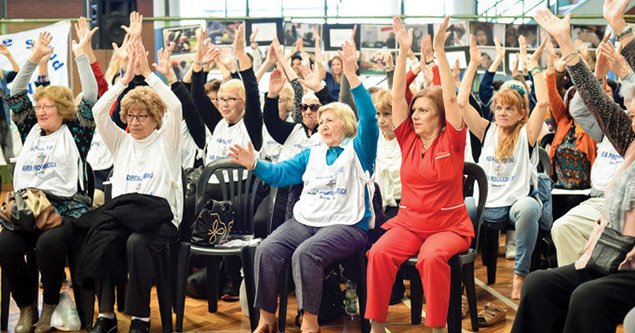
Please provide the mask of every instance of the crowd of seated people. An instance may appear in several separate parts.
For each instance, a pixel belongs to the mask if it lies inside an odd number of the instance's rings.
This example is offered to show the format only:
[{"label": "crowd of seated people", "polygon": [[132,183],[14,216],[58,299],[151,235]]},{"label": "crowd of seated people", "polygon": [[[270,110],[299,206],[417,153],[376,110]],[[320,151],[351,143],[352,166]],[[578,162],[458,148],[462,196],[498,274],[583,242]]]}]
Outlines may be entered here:
[{"label": "crowd of seated people", "polygon": [[[534,19],[547,32],[531,54],[523,34],[516,39],[525,74],[516,71],[507,83],[493,79],[507,52],[497,37],[492,39],[497,54],[474,93],[474,78],[483,58],[478,37],[470,36],[470,60],[462,76],[446,55],[445,46],[450,17],[445,18],[433,35],[422,36],[420,59],[412,51],[413,36],[395,16],[392,27],[399,48],[396,57],[383,53],[389,87],[366,87],[360,75],[355,36],[343,43],[337,55],[326,62],[316,30],[314,55],[307,53],[300,38],[290,56],[274,38],[263,58],[253,32],[247,49],[244,24],[237,28],[232,49],[214,46],[203,27],[196,32],[198,41],[189,72],[180,80],[170,64],[174,43],[159,50],[154,64],[150,64],[142,36],[143,17],[133,11],[123,44],[117,45],[104,75],[91,46],[92,31],[84,18],[78,20],[72,48],[81,81],[82,94],[74,97],[70,88],[49,83],[46,72],[53,36],[45,32],[35,36],[31,54],[25,63],[12,65],[17,75],[2,71],[1,80],[13,80],[11,95],[4,98],[23,143],[12,174],[15,195],[30,189],[40,189],[63,221],[51,229],[31,231],[13,230],[6,220],[0,233],[0,262],[20,313],[14,332],[52,332],[51,317],[60,299],[66,256],[73,263],[72,282],[95,291],[100,312],[89,330],[94,333],[116,333],[115,286],[122,269],[128,278],[124,313],[132,318],[129,332],[150,332],[150,292],[158,272],[154,271],[162,249],[179,237],[180,224],[195,222],[193,198],[184,195],[183,174],[225,158],[239,164],[267,183],[259,187],[253,220],[255,236],[263,238],[255,250],[255,306],[260,311],[257,333],[277,332],[276,309],[281,276],[290,267],[299,307],[303,312],[301,332],[319,332],[324,268],[363,250],[367,256],[367,301],[365,315],[374,333],[384,333],[389,306],[403,297],[401,263],[415,255],[426,299],[426,324],[435,332],[445,332],[450,300],[450,257],[467,251],[474,237],[474,199],[463,197],[463,163],[474,162],[485,172],[489,189],[482,220],[516,230],[507,236],[516,249],[508,257],[515,260],[509,297],[520,302],[512,332],[609,332],[625,321],[625,332],[635,332],[634,223],[631,166],[635,158],[633,118],[635,114],[635,37],[623,18],[628,0],[605,0],[604,16],[621,45],[617,50],[607,36],[599,43],[594,63],[571,37],[570,17],[558,18],[548,10],[539,10]],[[566,209],[551,225],[542,223],[543,203],[537,194],[540,143],[548,124],[554,126],[549,156],[552,168],[544,170],[560,189],[589,189],[591,195],[566,201]],[[223,257],[221,300],[238,301],[242,267],[238,257]],[[555,245],[558,268],[543,271],[531,266],[541,228],[547,232]],[[287,199],[285,192],[295,186],[303,187],[290,216],[269,226],[269,203]],[[37,280],[23,278],[29,274],[25,254],[34,251],[42,278],[43,302],[40,314],[31,291]],[[613,254],[609,272],[598,269],[608,258],[597,259],[609,236],[628,245]],[[213,176],[206,185],[207,199],[219,199],[220,180]],[[27,93],[27,83],[39,67],[38,87],[32,99]],[[375,226],[378,208],[389,220]],[[260,94],[259,81],[267,76],[267,92]],[[111,184],[111,197],[104,198],[106,180]],[[216,67],[223,78],[207,79]],[[606,78],[611,70],[618,77],[617,84]],[[547,54],[547,67],[539,65],[544,50]],[[383,200],[373,206],[377,188]],[[95,184],[88,184],[88,173],[93,171]],[[10,142],[2,141],[2,150],[10,149]],[[125,255],[125,266],[117,260]]]}]

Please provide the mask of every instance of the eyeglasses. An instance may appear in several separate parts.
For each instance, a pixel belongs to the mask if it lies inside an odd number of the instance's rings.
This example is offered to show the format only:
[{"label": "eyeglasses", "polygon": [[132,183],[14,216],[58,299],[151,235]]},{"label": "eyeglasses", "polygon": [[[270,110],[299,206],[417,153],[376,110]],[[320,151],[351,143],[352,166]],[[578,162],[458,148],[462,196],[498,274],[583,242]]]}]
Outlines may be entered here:
[{"label": "eyeglasses", "polygon": [[42,109],[46,110],[50,110],[55,107],[56,107],[56,104],[49,104],[47,105],[37,105],[35,106],[35,110],[38,111]]},{"label": "eyeglasses", "polygon": [[236,102],[236,101],[241,99],[242,98],[237,98],[232,97],[228,98],[216,98],[216,100],[219,104],[227,102],[227,103],[232,104]]},{"label": "eyeglasses", "polygon": [[307,109],[309,109],[313,112],[317,112],[321,105],[317,104],[304,104],[304,103],[300,105],[301,110],[303,111],[307,111]]},{"label": "eyeglasses", "polygon": [[133,114],[129,113],[125,115],[125,117],[127,122],[130,123],[131,123],[135,117],[138,122],[143,122],[151,115],[147,114]]}]

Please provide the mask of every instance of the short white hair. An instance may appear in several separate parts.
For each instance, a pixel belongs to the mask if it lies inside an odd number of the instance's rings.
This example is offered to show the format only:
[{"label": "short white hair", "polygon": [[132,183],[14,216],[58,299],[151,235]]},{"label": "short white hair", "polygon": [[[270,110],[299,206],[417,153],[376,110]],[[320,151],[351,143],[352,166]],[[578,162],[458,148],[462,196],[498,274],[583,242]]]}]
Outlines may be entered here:
[{"label": "short white hair", "polygon": [[620,95],[622,97],[629,101],[633,101],[633,99],[635,96],[635,82],[630,80],[624,80],[621,82]]}]

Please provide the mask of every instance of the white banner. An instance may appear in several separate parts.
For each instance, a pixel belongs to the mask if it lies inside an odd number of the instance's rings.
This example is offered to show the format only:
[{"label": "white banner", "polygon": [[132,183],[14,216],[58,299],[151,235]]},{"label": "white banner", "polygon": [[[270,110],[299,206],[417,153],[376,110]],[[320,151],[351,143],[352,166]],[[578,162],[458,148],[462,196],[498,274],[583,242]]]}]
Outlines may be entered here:
[{"label": "white banner", "polygon": [[[27,61],[31,54],[31,48],[40,31],[49,31],[53,37],[51,45],[54,49],[48,64],[48,71],[51,84],[69,87],[68,68],[68,61],[70,22],[66,21],[61,21],[54,24],[40,28],[17,33],[4,35],[0,36],[0,41],[6,45],[17,63],[21,66]],[[35,84],[38,74],[38,70],[36,70],[33,75],[28,86],[27,91],[31,97],[35,90]],[[8,59],[4,56],[0,56],[0,65],[2,69],[10,70],[12,67]],[[9,87],[13,86],[10,83]],[[6,93],[7,97],[10,94]]]}]

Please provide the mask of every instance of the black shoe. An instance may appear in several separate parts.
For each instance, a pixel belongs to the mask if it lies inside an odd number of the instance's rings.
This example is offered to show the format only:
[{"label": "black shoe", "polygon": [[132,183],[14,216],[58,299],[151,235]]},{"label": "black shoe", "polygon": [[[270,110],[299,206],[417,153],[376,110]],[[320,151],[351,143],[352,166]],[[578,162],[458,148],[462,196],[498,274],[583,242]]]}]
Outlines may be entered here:
[{"label": "black shoe", "polygon": [[239,296],[240,282],[237,283],[231,280],[227,280],[227,282],[223,290],[221,298],[224,301],[230,302],[237,301],[239,300]]},{"label": "black shoe", "polygon": [[90,333],[117,333],[118,329],[116,315],[114,319],[109,319],[105,317],[99,317],[96,321],[94,326],[87,332]]},{"label": "black shoe", "polygon": [[131,322],[129,333],[148,333],[150,330],[150,322],[143,321],[138,319],[133,319]]}]

